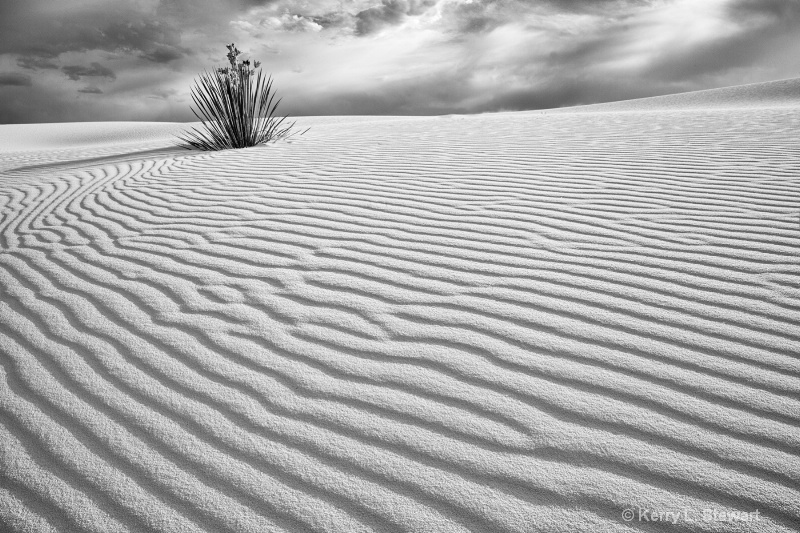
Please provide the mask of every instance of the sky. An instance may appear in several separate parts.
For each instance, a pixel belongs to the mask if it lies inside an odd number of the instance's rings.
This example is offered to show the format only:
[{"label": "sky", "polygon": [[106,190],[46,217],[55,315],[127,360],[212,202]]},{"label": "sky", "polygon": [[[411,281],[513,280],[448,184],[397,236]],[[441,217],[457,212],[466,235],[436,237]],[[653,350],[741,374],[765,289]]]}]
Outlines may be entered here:
[{"label": "sky", "polygon": [[226,64],[226,44],[234,43],[247,57],[262,61],[262,69],[273,76],[281,103],[278,112],[294,115],[426,115],[540,109],[619,100],[780,79],[800,77],[800,0],[124,0],[0,0],[0,123],[23,123],[132,120],[141,121],[191,121],[191,89],[198,72]]}]

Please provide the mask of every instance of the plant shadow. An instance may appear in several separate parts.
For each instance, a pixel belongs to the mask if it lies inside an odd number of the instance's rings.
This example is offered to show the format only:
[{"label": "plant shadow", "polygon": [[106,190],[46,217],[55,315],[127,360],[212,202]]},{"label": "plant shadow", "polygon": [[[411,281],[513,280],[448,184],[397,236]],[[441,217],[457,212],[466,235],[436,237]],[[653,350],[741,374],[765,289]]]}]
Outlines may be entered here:
[{"label": "plant shadow", "polygon": [[106,164],[116,164],[145,159],[157,159],[181,156],[185,157],[188,155],[186,150],[172,145],[171,147],[142,150],[96,157],[58,161],[28,165],[10,168],[1,172],[4,174],[25,174],[39,170],[56,171],[78,170],[82,168],[91,167]]}]

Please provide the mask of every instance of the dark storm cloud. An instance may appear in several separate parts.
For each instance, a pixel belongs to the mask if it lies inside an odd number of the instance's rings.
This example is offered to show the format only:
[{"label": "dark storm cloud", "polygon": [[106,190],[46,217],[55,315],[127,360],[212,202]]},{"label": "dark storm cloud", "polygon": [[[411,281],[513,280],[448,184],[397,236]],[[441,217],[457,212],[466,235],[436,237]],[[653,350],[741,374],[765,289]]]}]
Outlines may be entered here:
[{"label": "dark storm cloud", "polygon": [[155,45],[149,51],[138,56],[156,63],[167,63],[179,59],[184,56],[184,51],[176,47],[168,45]]},{"label": "dark storm cloud", "polygon": [[148,52],[155,47],[167,45],[174,46],[178,43],[177,35],[178,30],[166,22],[146,18],[139,20],[121,22],[111,22],[92,34],[81,46],[85,49],[96,49],[112,51],[120,50]]},{"label": "dark storm cloud", "polygon": [[45,69],[58,69],[59,66],[49,59],[41,57],[31,56],[21,56],[17,58],[17,65],[23,68],[32,70]]},{"label": "dark storm cloud", "polygon": [[123,3],[117,2],[94,6],[87,2],[68,1],[48,4],[39,0],[20,2],[7,9],[5,18],[0,23],[0,53],[20,54],[19,64],[36,68],[47,68],[40,65],[52,65],[58,56],[70,52],[84,52],[92,50],[139,53],[159,58],[167,57],[163,49],[168,48],[171,60],[181,56],[188,51],[180,47],[180,31],[170,22],[158,19],[154,14],[139,12]]},{"label": "dark storm cloud", "polygon": [[751,64],[762,55],[757,36],[744,34],[731,38],[721,39],[686,49],[671,50],[654,59],[653,63],[642,71],[648,78],[662,81],[679,80],[687,80],[699,77],[728,72],[732,69]]},{"label": "dark storm cloud", "polygon": [[117,120],[191,120],[189,91],[196,73],[225,61],[224,45],[233,42],[251,58],[262,60],[286,100],[280,106],[294,114],[426,114],[545,108],[647,96],[800,75],[800,0],[347,0],[58,0],[0,0],[0,64],[7,70],[14,64],[26,73],[0,73],[0,121]]},{"label": "dark storm cloud", "polygon": [[75,65],[65,66],[61,69],[67,76],[70,80],[78,80],[84,77],[104,77],[112,80],[116,79],[116,74],[111,70],[96,62],[92,62],[90,67]]},{"label": "dark storm cloud", "polygon": [[92,86],[88,86],[80,89],[79,88],[77,92],[81,93],[92,94],[102,94],[103,92],[102,90],[97,87]]},{"label": "dark storm cloud", "polygon": [[746,17],[754,15],[767,15],[775,19],[787,21],[796,18],[800,9],[800,3],[796,0],[734,0],[728,7],[731,16],[735,18],[740,17]]},{"label": "dark storm cloud", "polygon": [[32,86],[32,80],[30,76],[21,73],[13,72],[0,72],[0,86]]},{"label": "dark storm cloud", "polygon": [[396,24],[402,21],[408,16],[414,16],[422,13],[430,7],[437,3],[433,0],[382,0],[381,4],[361,11],[355,15],[356,23],[354,32],[358,35],[365,35],[376,31],[388,25]]},{"label": "dark storm cloud", "polygon": [[444,9],[447,16],[447,20],[451,21],[450,26],[457,34],[466,33],[475,33],[487,31],[495,28],[507,22],[507,15],[496,12],[497,2],[475,2],[467,4],[451,4],[445,5]]}]

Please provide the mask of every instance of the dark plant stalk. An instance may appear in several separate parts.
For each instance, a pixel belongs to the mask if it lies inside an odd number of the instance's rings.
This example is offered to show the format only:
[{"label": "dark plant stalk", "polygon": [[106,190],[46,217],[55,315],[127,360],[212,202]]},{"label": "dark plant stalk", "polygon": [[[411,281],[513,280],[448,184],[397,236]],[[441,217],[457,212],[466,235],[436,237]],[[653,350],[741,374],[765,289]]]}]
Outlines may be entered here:
[{"label": "dark plant stalk", "polygon": [[202,129],[193,127],[177,137],[183,142],[182,146],[187,149],[216,150],[248,147],[290,137],[296,133],[290,133],[296,123],[284,124],[287,117],[277,117],[276,112],[280,99],[275,100],[272,77],[265,77],[255,62],[256,69],[250,69],[249,61],[239,62],[235,58],[241,53],[230,44],[228,57],[232,66],[201,73],[193,88],[192,99],[196,107],[191,110],[202,123]]}]

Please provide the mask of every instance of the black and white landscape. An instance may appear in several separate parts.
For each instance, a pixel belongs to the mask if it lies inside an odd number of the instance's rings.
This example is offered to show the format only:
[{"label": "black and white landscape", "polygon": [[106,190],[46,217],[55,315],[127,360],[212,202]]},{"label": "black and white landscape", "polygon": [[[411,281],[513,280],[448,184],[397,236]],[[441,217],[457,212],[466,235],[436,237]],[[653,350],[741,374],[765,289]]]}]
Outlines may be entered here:
[{"label": "black and white landscape", "polygon": [[[795,0],[288,1],[33,1],[0,4],[0,284],[0,531],[5,532],[674,532],[790,532],[800,530],[800,4]],[[252,147],[218,151],[186,150],[177,139],[193,125],[191,90],[200,71],[225,65],[225,45],[233,43],[270,75],[295,132]]]}]

